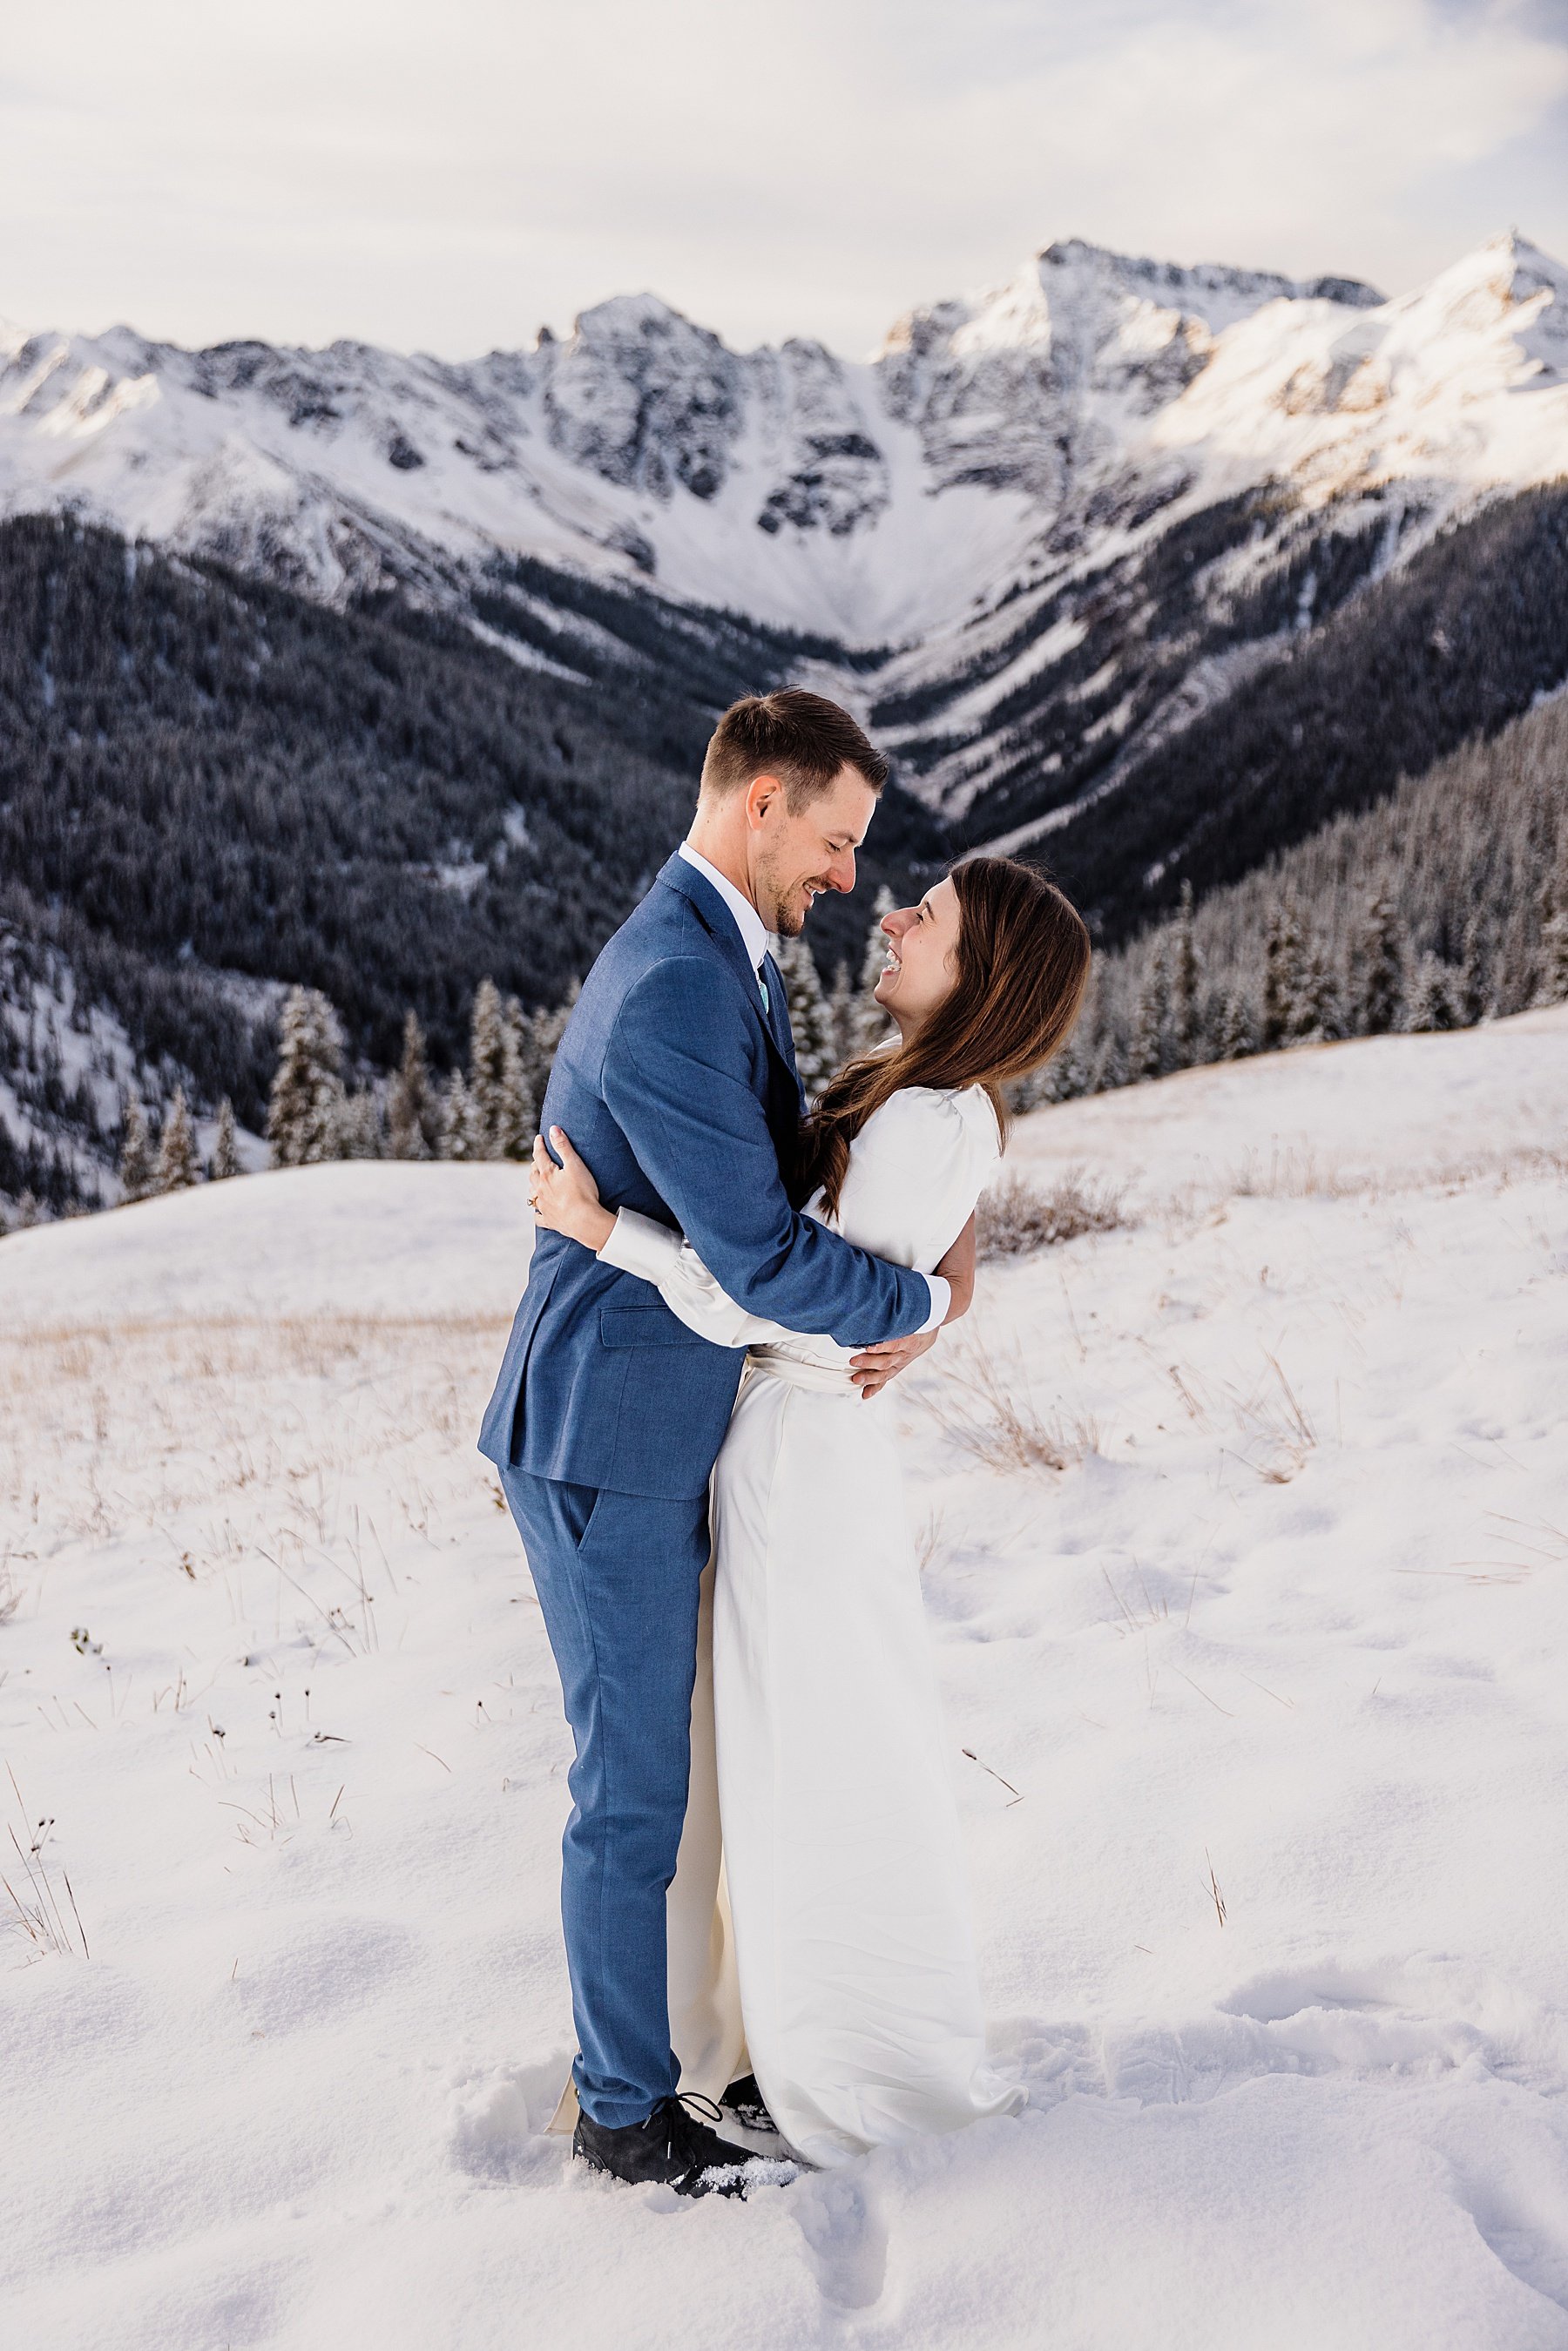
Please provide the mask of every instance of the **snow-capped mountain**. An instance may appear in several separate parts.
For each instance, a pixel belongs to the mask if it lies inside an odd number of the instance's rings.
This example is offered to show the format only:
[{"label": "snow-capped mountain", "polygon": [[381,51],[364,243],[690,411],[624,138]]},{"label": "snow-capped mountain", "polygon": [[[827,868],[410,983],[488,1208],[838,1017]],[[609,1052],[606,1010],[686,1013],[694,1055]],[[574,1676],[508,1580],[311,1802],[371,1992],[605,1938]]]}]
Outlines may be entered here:
[{"label": "snow-capped mountain", "polygon": [[921,643],[920,666],[968,659],[975,612],[1227,496],[1282,483],[1307,507],[1406,483],[1427,507],[1559,472],[1568,451],[1568,273],[1516,237],[1501,237],[1416,293],[1389,302],[1357,283],[1130,260],[1076,241],[1048,246],[1003,287],[910,314],[867,364],[848,363],[810,340],[741,355],[652,296],[614,298],[581,314],[570,337],[458,365],[348,342],[313,352],[246,342],[188,352],[119,328],[97,338],[7,329],[0,337],[0,513],[72,506],[133,536],[221,557],[332,601],[376,584],[425,589],[500,554],[579,567],[863,648]]},{"label": "snow-capped mountain", "polygon": [[[387,1066],[412,1004],[449,1063],[481,977],[536,1005],[556,1003],[645,883],[681,822],[713,711],[737,693],[801,676],[859,707],[925,808],[889,793],[858,898],[824,907],[813,928],[823,971],[856,964],[877,883],[914,889],[957,848],[1015,843],[1047,854],[1108,946],[1133,936],[1190,887],[1201,898],[1559,688],[1568,659],[1568,270],[1510,235],[1394,301],[1360,284],[1127,259],[1075,241],[1046,247],[1001,288],[910,313],[864,364],[801,340],[743,354],[650,296],[606,301],[531,350],[455,364],[343,342],[313,353],[248,342],[189,352],[117,329],[99,337],[0,333],[0,915],[59,997],[118,1022],[150,1102],[181,1084],[259,1120],[270,1044],[233,990],[304,981],[331,995],[366,1065]],[[68,1096],[66,1061],[21,1000],[0,1037],[16,1145],[11,1186],[69,1204],[50,1152],[105,1157],[104,1105]]]}]

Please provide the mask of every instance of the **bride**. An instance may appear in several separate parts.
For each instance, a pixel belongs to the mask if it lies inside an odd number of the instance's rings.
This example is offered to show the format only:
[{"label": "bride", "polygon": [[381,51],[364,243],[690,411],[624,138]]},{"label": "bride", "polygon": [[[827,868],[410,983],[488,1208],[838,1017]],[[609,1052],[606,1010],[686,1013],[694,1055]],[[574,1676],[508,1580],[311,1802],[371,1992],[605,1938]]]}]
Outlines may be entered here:
[{"label": "bride", "polygon": [[[559,1166],[535,1143],[538,1220],[653,1284],[682,1322],[716,1344],[747,1350],[747,1368],[715,1473],[687,1817],[668,1907],[671,2030],[684,2092],[719,2097],[750,2066],[768,2112],[787,2143],[815,2165],[837,2166],[872,2148],[1019,2109],[1024,2093],[988,2065],[956,1810],[895,1439],[850,1376],[851,1351],[754,1317],[728,1299],[680,1234],[634,1212],[602,1207],[592,1176],[559,1129],[550,1131]],[[852,1061],[831,1081],[802,1127],[790,1190],[808,1213],[863,1249],[920,1271],[933,1270],[967,1223],[1004,1144],[1000,1084],[1040,1067],[1070,1034],[1086,983],[1091,950],[1083,922],[1051,882],[1015,860],[978,856],[956,866],[916,907],[887,914],[888,956],[874,994],[897,1028],[898,1042]]]}]

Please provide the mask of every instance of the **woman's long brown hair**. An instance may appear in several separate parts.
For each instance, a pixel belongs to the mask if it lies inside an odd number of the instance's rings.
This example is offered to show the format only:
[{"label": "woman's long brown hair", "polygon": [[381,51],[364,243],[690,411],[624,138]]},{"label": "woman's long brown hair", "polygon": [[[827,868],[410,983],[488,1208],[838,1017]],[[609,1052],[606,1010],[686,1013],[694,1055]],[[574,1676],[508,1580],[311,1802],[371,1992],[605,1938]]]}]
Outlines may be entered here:
[{"label": "woman's long brown hair", "polygon": [[838,1207],[852,1140],[874,1111],[904,1087],[987,1088],[1005,1135],[1001,1084],[1022,1078],[1050,1060],[1070,1035],[1082,1003],[1090,968],[1091,945],[1082,919],[1055,883],[1031,866],[1003,857],[976,856],[951,869],[961,914],[953,990],[905,1044],[852,1059],[830,1081],[803,1127],[790,1194],[801,1205],[821,1187],[830,1214]]}]

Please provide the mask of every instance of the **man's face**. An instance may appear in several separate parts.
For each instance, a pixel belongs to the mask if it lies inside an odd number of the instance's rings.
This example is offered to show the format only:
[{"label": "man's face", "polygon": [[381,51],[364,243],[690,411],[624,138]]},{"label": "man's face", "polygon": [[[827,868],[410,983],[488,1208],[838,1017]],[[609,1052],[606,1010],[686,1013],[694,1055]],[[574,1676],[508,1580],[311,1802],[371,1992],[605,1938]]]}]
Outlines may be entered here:
[{"label": "man's face", "polygon": [[846,765],[822,791],[798,813],[791,813],[783,784],[771,777],[758,777],[748,789],[747,800],[754,901],[768,929],[786,938],[799,935],[815,897],[825,891],[852,892],[856,883],[855,852],[863,840],[877,802],[876,793],[856,768]]}]

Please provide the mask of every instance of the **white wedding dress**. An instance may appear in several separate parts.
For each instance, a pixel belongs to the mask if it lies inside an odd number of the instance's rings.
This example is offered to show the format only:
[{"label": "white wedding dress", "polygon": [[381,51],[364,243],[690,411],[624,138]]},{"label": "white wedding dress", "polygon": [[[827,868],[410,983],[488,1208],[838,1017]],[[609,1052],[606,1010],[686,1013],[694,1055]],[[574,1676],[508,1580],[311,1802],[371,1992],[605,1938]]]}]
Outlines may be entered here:
[{"label": "white wedding dress", "polygon": [[[749,2065],[785,2138],[813,2164],[837,2166],[873,2147],[1019,2110],[1025,2094],[988,2064],[950,1765],[888,1401],[863,1403],[848,1376],[849,1351],[822,1337],[795,1335],[736,1306],[677,1233],[623,1210],[602,1258],[654,1283],[679,1318],[713,1342],[748,1348],[748,1366],[714,1477],[714,1556],[705,1591],[687,1820],[668,1904],[671,2031],[684,2088],[715,2096]],[[983,1090],[905,1089],[873,1115],[854,1142],[833,1228],[864,1249],[929,1272],[963,1228],[999,1155],[995,1116]]]}]

